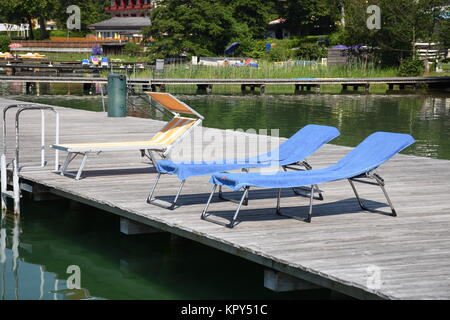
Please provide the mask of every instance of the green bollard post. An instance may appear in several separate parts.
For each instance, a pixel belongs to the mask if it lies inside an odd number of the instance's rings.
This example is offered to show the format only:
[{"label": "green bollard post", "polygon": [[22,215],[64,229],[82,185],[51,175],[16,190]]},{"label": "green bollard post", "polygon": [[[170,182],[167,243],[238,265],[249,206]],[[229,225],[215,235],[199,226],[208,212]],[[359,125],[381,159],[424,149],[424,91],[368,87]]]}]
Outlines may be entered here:
[{"label": "green bollard post", "polygon": [[108,96],[108,117],[127,117],[127,83],[125,75],[111,73],[108,77],[108,86],[107,90]]}]

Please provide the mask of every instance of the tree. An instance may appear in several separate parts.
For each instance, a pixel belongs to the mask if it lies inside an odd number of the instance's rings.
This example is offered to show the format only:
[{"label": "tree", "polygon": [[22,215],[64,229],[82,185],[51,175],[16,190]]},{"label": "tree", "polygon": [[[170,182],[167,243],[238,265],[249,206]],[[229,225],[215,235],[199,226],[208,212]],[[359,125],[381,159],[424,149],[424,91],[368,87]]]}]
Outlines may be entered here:
[{"label": "tree", "polygon": [[104,8],[110,5],[110,0],[59,0],[60,5],[59,6],[55,18],[60,28],[66,29],[66,23],[69,16],[66,12],[67,8],[71,5],[76,5],[80,7],[81,15],[81,31],[85,32],[89,31],[88,26],[97,22],[110,18],[109,14],[105,13]]},{"label": "tree", "polygon": [[450,17],[448,18],[442,18],[437,28],[437,38],[443,47],[447,49],[450,48]]},{"label": "tree", "polygon": [[410,57],[414,54],[414,43],[418,41],[431,42],[436,39],[436,29],[442,6],[447,2],[444,0],[397,0],[394,2],[390,0],[373,0],[371,4],[378,5],[381,9],[381,29],[377,30],[370,30],[367,28],[366,21],[369,15],[366,13],[367,3],[357,0],[341,0],[345,10],[345,26],[342,39],[345,45],[367,45],[377,51],[381,58],[383,63],[388,65],[399,64],[402,59]]},{"label": "tree", "polygon": [[9,52],[10,50],[9,46],[11,42],[9,36],[5,35],[0,35],[0,52]]},{"label": "tree", "polygon": [[313,34],[321,34],[333,32],[335,28],[335,21],[339,18],[340,11],[336,0],[279,0],[277,3],[278,11],[282,17],[286,19],[286,24],[288,28],[293,34],[303,36]]},{"label": "tree", "polygon": [[199,0],[195,1],[183,0],[161,0],[151,14],[152,25],[144,30],[144,37],[155,39],[149,49],[150,55],[154,58],[167,56],[188,55],[200,55],[204,56],[221,54],[231,39],[238,34],[232,12],[229,6],[225,5],[225,1],[217,0]]},{"label": "tree", "polygon": [[248,27],[244,26],[238,29],[242,32],[248,32],[240,37],[245,36],[256,39],[260,39],[264,38],[267,25],[271,20],[278,18],[278,15],[276,11],[276,5],[275,1],[261,0],[236,0],[230,1],[230,5],[232,12],[233,18],[239,23]]},{"label": "tree", "polygon": [[[109,15],[104,13],[104,9],[110,2],[107,0],[26,0],[20,1],[0,0],[0,17],[10,23],[26,23],[32,26],[32,20],[36,18],[40,26],[40,39],[47,39],[49,35],[45,27],[46,21],[54,19],[58,22],[59,26],[65,28],[67,19],[69,16],[66,12],[68,5],[78,5],[81,10],[81,29],[87,31],[87,25],[100,21],[109,17]],[[32,28],[30,30],[30,37],[34,40],[34,34]]]},{"label": "tree", "polygon": [[45,21],[49,19],[53,18],[59,5],[59,0],[34,0],[18,1],[0,0],[0,16],[3,16],[9,23],[28,23],[30,26],[30,35],[33,40],[34,34],[32,28],[32,20],[37,19],[40,25],[41,33],[41,39],[45,39],[49,36],[45,27]]}]

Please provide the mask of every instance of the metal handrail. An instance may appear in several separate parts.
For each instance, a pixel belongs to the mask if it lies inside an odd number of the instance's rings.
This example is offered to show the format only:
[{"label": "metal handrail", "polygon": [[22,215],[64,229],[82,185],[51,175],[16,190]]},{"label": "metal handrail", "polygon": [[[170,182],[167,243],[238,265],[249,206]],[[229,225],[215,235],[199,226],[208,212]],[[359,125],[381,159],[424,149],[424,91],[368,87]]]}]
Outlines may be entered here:
[{"label": "metal handrail", "polygon": [[15,104],[13,105],[9,105],[4,108],[3,111],[2,125],[3,131],[2,144],[3,153],[6,154],[7,148],[6,137],[7,133],[6,122],[6,115],[8,111],[9,110],[15,108],[19,108],[28,106],[25,104]]},{"label": "metal handrail", "polygon": [[[16,143],[15,157],[19,173],[23,168],[41,168],[45,167],[47,163],[45,160],[45,111],[52,111],[55,115],[55,144],[59,144],[59,130],[60,132],[59,123],[59,115],[55,108],[47,106],[28,106],[24,107],[20,107],[16,114],[15,121]],[[41,110],[41,117],[42,121],[41,126],[41,165],[36,167],[37,166],[20,167],[19,163],[20,147],[20,132],[19,128],[20,120],[20,115],[25,111],[32,111],[35,110]],[[55,149],[55,171],[59,171],[59,151]]]},{"label": "metal handrail", "polygon": [[[31,104],[15,104],[6,106],[3,110],[3,137],[2,141],[3,145],[2,152],[0,156],[1,195],[1,206],[2,210],[7,210],[6,198],[10,197],[14,199],[14,214],[20,214],[20,200],[21,194],[20,189],[19,172],[26,167],[19,168],[19,146],[20,142],[19,121],[21,113],[28,110],[41,110],[41,165],[27,168],[43,168],[48,164],[45,160],[45,111],[47,110],[51,111],[55,114],[56,122],[56,139],[56,143],[59,143],[59,114],[54,108],[45,106],[34,106]],[[16,146],[15,157],[8,165],[6,159],[7,145],[7,136],[6,113],[12,109],[17,109],[15,119]],[[7,191],[7,167],[12,164],[13,178],[12,176],[13,188],[12,192]],[[55,151],[55,171],[59,170],[59,155],[58,151]]]}]

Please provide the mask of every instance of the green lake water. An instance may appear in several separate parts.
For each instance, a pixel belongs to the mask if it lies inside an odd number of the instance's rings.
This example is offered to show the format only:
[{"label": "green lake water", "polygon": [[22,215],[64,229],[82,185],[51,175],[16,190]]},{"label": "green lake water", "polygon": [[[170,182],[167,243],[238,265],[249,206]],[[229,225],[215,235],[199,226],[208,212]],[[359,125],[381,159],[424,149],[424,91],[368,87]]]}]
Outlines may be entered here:
[{"label": "green lake water", "polygon": [[[10,216],[2,216],[0,235],[0,299],[200,299],[252,298],[257,299],[328,299],[331,293],[327,290],[320,290],[291,293],[275,293],[263,288],[263,268],[258,265],[187,240],[165,234],[126,236],[119,233],[119,219],[110,214],[65,201],[44,202],[36,203],[24,198],[23,213],[19,221]],[[193,95],[178,94],[180,98],[205,116],[204,126],[226,129],[279,129],[281,136],[288,137],[307,124],[312,123],[336,126],[341,132],[341,136],[332,143],[353,147],[373,131],[392,131],[412,134],[417,140],[415,145],[407,149],[404,153],[450,160],[450,95],[417,95],[413,94],[391,95],[333,95],[323,94],[261,96]],[[99,96],[33,96],[16,95],[11,98],[96,111],[103,109]],[[68,289],[68,277],[67,268],[72,265],[80,266],[82,290]],[[140,112],[144,117],[147,112]]]}]

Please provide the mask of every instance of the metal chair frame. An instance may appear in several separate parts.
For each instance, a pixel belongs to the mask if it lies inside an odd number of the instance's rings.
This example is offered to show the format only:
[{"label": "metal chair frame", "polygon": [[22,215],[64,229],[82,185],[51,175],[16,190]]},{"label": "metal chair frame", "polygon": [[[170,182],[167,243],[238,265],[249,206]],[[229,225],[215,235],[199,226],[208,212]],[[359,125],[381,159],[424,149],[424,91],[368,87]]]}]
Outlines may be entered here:
[{"label": "metal chair frame", "polygon": [[[171,210],[174,210],[182,190],[187,179],[181,181],[177,193],[171,203],[170,201],[168,206],[157,202],[154,196],[156,189],[162,175],[164,174],[160,173],[159,172],[156,180],[147,199],[147,203]],[[228,201],[245,206],[247,206],[249,201],[248,192],[242,201],[233,199],[225,197],[223,194],[222,186],[219,186],[219,199],[226,201]],[[303,161],[284,166],[282,166],[283,170],[287,171],[287,169],[301,170],[303,169],[297,168],[295,169],[292,167],[296,165],[303,166],[308,169],[306,170],[311,170],[312,168],[307,162],[306,160]],[[317,192],[320,192],[319,200],[323,200],[322,191],[317,186]],[[304,196],[304,194],[300,193],[295,188],[291,188],[297,195]],[[149,158],[154,165],[155,159],[150,153]],[[242,171],[248,173],[250,170],[250,168],[242,168]]]},{"label": "metal chair frame", "polygon": [[[347,179],[350,184],[358,202],[362,210],[373,212],[375,211],[367,207],[363,202],[358,193],[354,182],[358,182],[373,185],[379,186],[382,190],[391,210],[390,216],[396,217],[397,213],[389,196],[385,188],[385,182],[383,178],[373,170],[363,174]],[[218,221],[208,218],[211,214],[207,212],[218,185],[214,185],[205,207],[201,215],[201,219],[231,228],[233,228],[238,224],[237,219],[245,199],[248,195],[250,187],[243,188],[244,192],[238,204],[238,206],[232,219],[228,224]],[[310,185],[311,190],[309,198],[309,209],[307,217],[302,219],[294,216],[284,214],[281,210],[281,188],[278,189],[276,211],[277,215],[291,218],[309,223],[312,221],[313,209],[314,194],[320,192],[317,185]],[[375,180],[375,182],[362,180],[360,179],[368,179]]]}]

